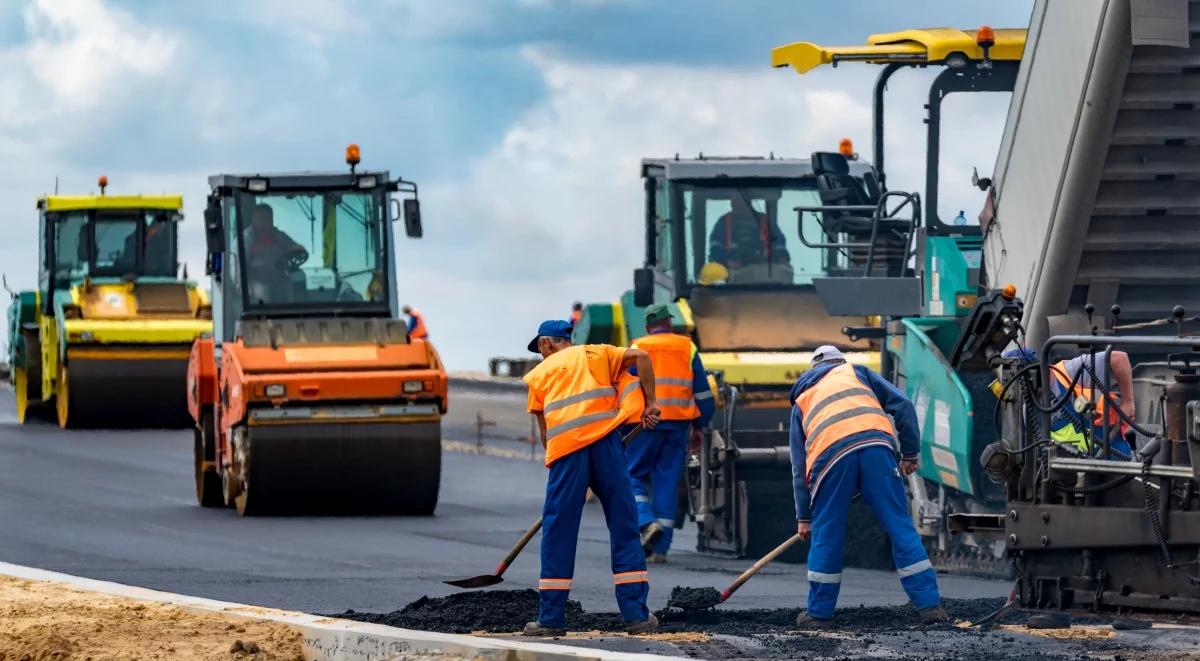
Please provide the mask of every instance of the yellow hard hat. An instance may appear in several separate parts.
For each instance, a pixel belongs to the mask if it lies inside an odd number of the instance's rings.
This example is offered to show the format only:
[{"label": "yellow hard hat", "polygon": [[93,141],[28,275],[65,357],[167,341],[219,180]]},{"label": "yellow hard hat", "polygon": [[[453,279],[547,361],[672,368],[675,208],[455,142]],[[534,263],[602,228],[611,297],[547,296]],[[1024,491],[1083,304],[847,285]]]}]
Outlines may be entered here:
[{"label": "yellow hard hat", "polygon": [[723,265],[717,262],[708,262],[701,269],[698,280],[700,285],[710,285],[725,281],[729,278],[730,274],[727,268]]}]

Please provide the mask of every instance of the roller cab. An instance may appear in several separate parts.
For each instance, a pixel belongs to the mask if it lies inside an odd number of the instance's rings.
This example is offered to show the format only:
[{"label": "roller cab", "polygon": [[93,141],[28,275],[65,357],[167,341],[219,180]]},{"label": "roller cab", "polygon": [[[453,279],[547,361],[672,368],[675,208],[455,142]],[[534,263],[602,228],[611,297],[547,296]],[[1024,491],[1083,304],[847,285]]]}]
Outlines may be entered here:
[{"label": "roller cab", "polygon": [[447,408],[447,379],[441,360],[430,341],[408,339],[407,326],[398,314],[393,228],[401,218],[410,238],[422,234],[415,185],[379,171],[357,171],[357,148],[348,152],[348,172],[213,175],[206,219],[215,324],[214,336],[194,343],[188,368],[187,405],[195,423],[194,463],[197,499],[202,506],[234,506],[240,514],[306,512],[431,514],[436,507],[440,480],[440,421]]},{"label": "roller cab", "polygon": [[55,420],[61,427],[98,426],[173,426],[186,424],[188,418],[183,390],[190,347],[197,338],[212,331],[210,298],[179,268],[177,224],[182,220],[182,198],[177,195],[107,195],[107,178],[100,178],[100,195],[52,195],[37,200],[40,237],[38,289],[15,293],[8,314],[10,339],[9,353],[18,419],[25,422],[36,416]]}]

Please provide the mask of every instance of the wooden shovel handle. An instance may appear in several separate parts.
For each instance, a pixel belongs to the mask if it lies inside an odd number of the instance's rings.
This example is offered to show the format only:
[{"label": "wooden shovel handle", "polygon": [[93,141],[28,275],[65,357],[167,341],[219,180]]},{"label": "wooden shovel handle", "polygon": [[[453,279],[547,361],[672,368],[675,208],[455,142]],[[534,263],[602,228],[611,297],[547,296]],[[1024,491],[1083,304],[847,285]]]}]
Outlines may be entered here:
[{"label": "wooden shovel handle", "polygon": [[543,519],[540,515],[527,531],[522,536],[497,568],[495,574],[499,577],[524,549],[541,528],[543,523]]},{"label": "wooden shovel handle", "polygon": [[723,602],[727,599],[748,580],[765,566],[774,560],[796,543],[800,541],[800,534],[795,534],[756,562],[744,572],[722,593],[720,602]]}]

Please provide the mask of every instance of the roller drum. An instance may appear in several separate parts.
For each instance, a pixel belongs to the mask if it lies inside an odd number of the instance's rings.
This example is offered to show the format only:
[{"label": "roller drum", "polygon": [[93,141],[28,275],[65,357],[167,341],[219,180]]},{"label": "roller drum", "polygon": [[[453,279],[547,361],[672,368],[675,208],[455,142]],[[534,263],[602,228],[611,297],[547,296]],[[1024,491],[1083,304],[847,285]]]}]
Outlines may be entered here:
[{"label": "roller drum", "polygon": [[58,389],[60,411],[59,418],[64,427],[184,427],[192,424],[187,408],[186,378],[188,361],[186,354],[179,358],[126,358],[116,359],[71,357],[64,369],[60,370]]}]

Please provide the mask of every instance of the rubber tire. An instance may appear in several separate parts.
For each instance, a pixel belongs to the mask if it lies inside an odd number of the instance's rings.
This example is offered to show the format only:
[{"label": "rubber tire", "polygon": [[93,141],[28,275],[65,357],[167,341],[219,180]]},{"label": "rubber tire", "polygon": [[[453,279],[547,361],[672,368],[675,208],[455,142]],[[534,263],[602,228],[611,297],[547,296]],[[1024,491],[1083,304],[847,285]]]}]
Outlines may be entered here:
[{"label": "rubber tire", "polygon": [[202,507],[221,508],[225,506],[220,475],[215,469],[203,470],[202,466],[205,461],[212,463],[215,459],[214,439],[212,434],[213,426],[213,415],[211,411],[204,411],[194,431],[194,478],[197,501]]}]

